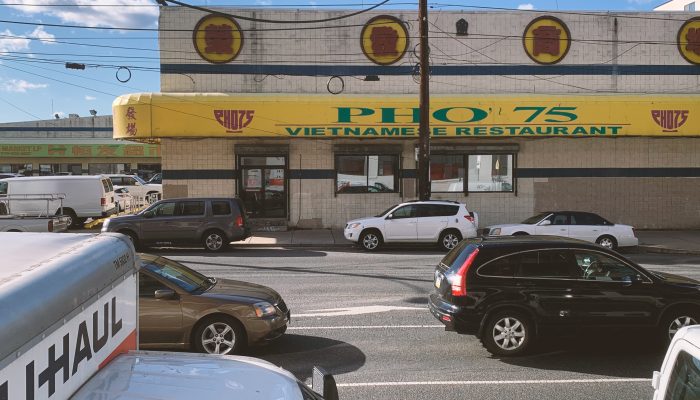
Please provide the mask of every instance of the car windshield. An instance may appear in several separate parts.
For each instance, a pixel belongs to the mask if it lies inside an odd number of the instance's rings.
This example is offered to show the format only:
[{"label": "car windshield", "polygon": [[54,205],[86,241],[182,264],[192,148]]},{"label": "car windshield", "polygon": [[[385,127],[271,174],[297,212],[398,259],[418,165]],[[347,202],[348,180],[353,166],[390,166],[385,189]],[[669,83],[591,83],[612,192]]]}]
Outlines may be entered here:
[{"label": "car windshield", "polygon": [[551,214],[552,213],[546,212],[548,213],[542,213],[531,217],[521,222],[523,224],[535,224],[539,222],[547,216]]},{"label": "car windshield", "polygon": [[143,254],[139,256],[142,260],[142,268],[166,279],[189,293],[206,290],[212,286],[215,281],[177,262],[161,257]]},{"label": "car windshield", "polygon": [[389,213],[390,211],[394,209],[397,205],[393,205],[381,213],[375,216],[376,217],[382,217]]}]

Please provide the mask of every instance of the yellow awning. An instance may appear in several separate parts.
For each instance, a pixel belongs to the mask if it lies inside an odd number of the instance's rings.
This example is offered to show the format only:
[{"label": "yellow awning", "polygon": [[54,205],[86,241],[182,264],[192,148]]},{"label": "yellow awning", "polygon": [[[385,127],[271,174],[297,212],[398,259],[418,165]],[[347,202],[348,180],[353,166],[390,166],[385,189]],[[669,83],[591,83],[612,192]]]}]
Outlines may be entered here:
[{"label": "yellow awning", "polygon": [[[113,103],[114,139],[150,140],[167,137],[270,137],[293,138],[416,138],[418,134],[418,96],[354,96],[269,94],[167,93],[142,93],[119,96]],[[554,136],[572,137],[589,136],[700,136],[700,95],[558,95],[476,96],[432,96],[430,128],[432,137],[531,137]]]}]

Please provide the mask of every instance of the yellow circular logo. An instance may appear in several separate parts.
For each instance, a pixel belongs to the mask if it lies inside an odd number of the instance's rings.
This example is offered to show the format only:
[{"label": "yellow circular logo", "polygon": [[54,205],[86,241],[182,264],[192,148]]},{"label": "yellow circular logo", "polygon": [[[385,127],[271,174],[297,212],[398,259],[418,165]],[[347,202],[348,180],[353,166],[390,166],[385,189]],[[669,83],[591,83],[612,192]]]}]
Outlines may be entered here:
[{"label": "yellow circular logo", "polygon": [[242,47],[243,43],[243,35],[237,22],[232,18],[225,16],[212,14],[204,17],[197,23],[193,33],[193,39],[194,45],[199,55],[205,60],[212,63],[227,63],[235,59]]},{"label": "yellow circular logo", "polygon": [[684,58],[690,63],[700,65],[700,17],[694,17],[694,18],[687,20],[682,26],[678,32],[677,39],[677,43],[679,51]]},{"label": "yellow circular logo", "polygon": [[363,28],[361,34],[361,46],[362,50],[368,59],[373,62],[380,65],[389,65],[397,62],[403,57],[408,47],[408,32],[401,20],[392,16],[383,15],[372,18],[368,21]]},{"label": "yellow circular logo", "polygon": [[528,24],[523,35],[523,45],[527,55],[535,62],[541,64],[555,64],[562,60],[568,52],[571,44],[571,37],[570,32],[565,24],[557,18],[549,16],[543,16],[535,19]]}]

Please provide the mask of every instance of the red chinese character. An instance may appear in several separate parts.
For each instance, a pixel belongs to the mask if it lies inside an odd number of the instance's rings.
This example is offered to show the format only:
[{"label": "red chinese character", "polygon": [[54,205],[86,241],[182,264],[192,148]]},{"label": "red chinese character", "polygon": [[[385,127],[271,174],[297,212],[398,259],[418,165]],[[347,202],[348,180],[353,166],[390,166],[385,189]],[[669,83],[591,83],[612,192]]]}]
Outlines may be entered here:
[{"label": "red chinese character", "polygon": [[532,31],[533,33],[533,55],[537,56],[540,54],[549,54],[553,56],[558,56],[560,53],[560,38],[561,30],[554,26],[540,26]]},{"label": "red chinese character", "polygon": [[210,24],[205,27],[205,34],[204,39],[206,44],[205,53],[228,54],[233,54],[233,34],[232,27],[226,24],[218,25]]},{"label": "red chinese character", "polygon": [[124,151],[124,156],[143,156],[144,154],[144,149],[142,146],[138,145],[126,145]]},{"label": "red chinese character", "polygon": [[378,27],[373,27],[370,35],[370,39],[372,43],[372,50],[375,56],[397,56],[398,54],[397,45],[399,37],[397,31],[390,27],[380,26]]},{"label": "red chinese character", "polygon": [[91,156],[92,154],[91,150],[92,150],[91,146],[85,145],[74,145],[72,148],[72,155],[75,156]]},{"label": "red chinese character", "polygon": [[686,45],[686,50],[695,53],[696,55],[700,55],[700,28],[689,28],[689,29],[686,35],[687,44]]},{"label": "red chinese character", "polygon": [[48,155],[65,156],[65,154],[67,150],[65,146],[61,145],[49,145],[48,148]]},{"label": "red chinese character", "polygon": [[127,124],[127,132],[126,132],[128,136],[135,136],[137,133],[137,129],[135,121]]},{"label": "red chinese character", "polygon": [[126,114],[126,118],[129,120],[136,120],[136,113],[134,107],[128,107]]}]

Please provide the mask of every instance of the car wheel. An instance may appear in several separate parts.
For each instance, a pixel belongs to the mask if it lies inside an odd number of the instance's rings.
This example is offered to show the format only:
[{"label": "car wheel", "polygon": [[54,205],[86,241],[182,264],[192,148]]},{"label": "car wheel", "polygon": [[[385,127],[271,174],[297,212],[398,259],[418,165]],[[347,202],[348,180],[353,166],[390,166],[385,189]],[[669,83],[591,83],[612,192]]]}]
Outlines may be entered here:
[{"label": "car wheel", "polygon": [[207,231],[204,235],[202,241],[205,250],[214,252],[221,251],[227,247],[228,241],[225,235],[221,231],[215,230]]},{"label": "car wheel", "polygon": [[660,327],[659,326],[660,333],[665,344],[669,343],[677,331],[683,327],[693,325],[697,325],[700,320],[700,314],[698,311],[691,308],[684,308],[671,311],[663,318]]},{"label": "car wheel", "polygon": [[520,231],[521,232],[516,232],[511,236],[524,236],[528,235],[528,233]]},{"label": "car wheel", "polygon": [[247,342],[245,330],[241,324],[236,320],[232,318],[223,316],[210,318],[199,324],[194,336],[194,346],[198,352],[214,354],[239,354],[244,349]]},{"label": "car wheel", "polygon": [[448,230],[441,233],[438,244],[443,250],[449,251],[456,247],[462,239],[461,233],[452,230]]},{"label": "car wheel", "polygon": [[[82,227],[80,220],[72,209],[64,209],[64,214],[62,214],[68,218],[68,219],[67,223],[70,228],[78,228]],[[60,215],[58,211],[57,211],[56,215]]]},{"label": "car wheel", "polygon": [[363,249],[367,251],[374,251],[380,248],[383,242],[381,236],[377,231],[373,230],[369,230],[364,232],[361,234],[359,242]]},{"label": "car wheel", "polygon": [[533,326],[524,315],[516,311],[506,311],[498,313],[490,318],[484,328],[481,340],[484,345],[489,352],[495,355],[504,356],[515,356],[524,354],[529,348],[534,338],[534,331]]},{"label": "car wheel", "polygon": [[615,239],[611,236],[607,235],[603,235],[596,240],[596,243],[601,246],[612,250],[616,249],[617,245],[617,243]]}]

